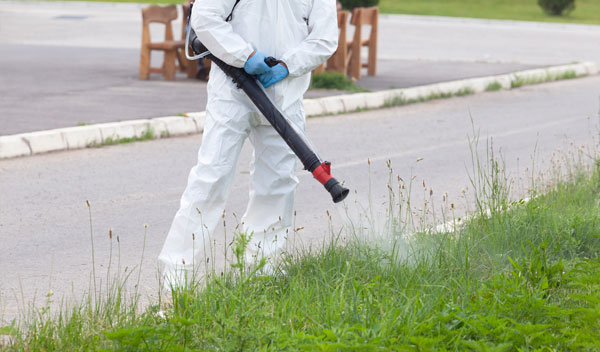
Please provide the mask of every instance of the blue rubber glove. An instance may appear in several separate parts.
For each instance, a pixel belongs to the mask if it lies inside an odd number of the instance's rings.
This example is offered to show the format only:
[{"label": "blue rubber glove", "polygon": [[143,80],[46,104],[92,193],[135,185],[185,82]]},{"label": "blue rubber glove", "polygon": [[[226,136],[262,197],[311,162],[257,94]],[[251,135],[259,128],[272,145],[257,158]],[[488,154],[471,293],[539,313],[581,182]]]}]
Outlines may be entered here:
[{"label": "blue rubber glove", "polygon": [[269,68],[269,71],[259,75],[258,79],[262,83],[265,88],[267,88],[279,82],[284,79],[289,75],[289,71],[283,64],[278,64]]},{"label": "blue rubber glove", "polygon": [[265,73],[269,71],[270,67],[265,63],[266,55],[260,52],[256,51],[246,62],[244,66],[244,70],[251,75],[260,75]]}]

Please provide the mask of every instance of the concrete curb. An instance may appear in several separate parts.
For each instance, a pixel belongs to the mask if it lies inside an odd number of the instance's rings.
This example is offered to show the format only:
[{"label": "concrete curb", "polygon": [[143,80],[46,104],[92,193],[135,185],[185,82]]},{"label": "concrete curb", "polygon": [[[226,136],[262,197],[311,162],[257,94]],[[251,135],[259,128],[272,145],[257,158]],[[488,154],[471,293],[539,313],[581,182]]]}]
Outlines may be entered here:
[{"label": "concrete curb", "polygon": [[[562,75],[571,74],[578,77],[598,74],[598,67],[592,62],[587,62],[514,72],[507,74],[454,81],[408,88],[366,93],[351,94],[304,100],[306,116],[319,116],[355,112],[367,109],[375,109],[400,105],[442,97],[483,92],[492,84],[498,85],[503,89],[511,89],[513,85],[538,83],[560,79]],[[105,144],[124,138],[139,138],[151,130],[155,138],[198,133],[203,132],[206,112],[185,113],[184,116],[171,116],[65,128],[32,132],[14,135],[0,136],[0,159],[32,155],[49,152],[78,149]]]},{"label": "concrete curb", "polygon": [[204,127],[205,112],[189,114],[185,116],[173,116],[134,120],[110,123],[64,128],[5,136],[0,136],[0,159],[38,154],[42,153],[78,149],[100,145],[126,138],[140,138],[150,129],[153,133],[155,138],[160,138],[178,135],[201,133]]},{"label": "concrete curb", "polygon": [[531,84],[557,80],[562,75],[570,73],[577,77],[598,74],[598,69],[594,62],[584,62],[575,64],[563,65],[515,72],[507,74],[474,78],[401,89],[396,89],[376,92],[334,96],[316,99],[308,99],[304,101],[306,116],[314,116],[347,113],[368,109],[374,109],[399,105],[432,99],[436,97],[445,97],[460,94],[472,94],[486,91],[491,84],[499,84],[502,89],[511,89],[514,84]]}]

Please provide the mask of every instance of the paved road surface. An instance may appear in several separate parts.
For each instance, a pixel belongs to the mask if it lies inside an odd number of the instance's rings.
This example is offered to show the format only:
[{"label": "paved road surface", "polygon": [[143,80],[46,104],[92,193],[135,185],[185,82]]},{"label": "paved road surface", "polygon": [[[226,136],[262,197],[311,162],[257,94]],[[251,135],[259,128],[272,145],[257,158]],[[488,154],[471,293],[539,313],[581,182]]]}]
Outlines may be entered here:
[{"label": "paved road surface", "polygon": [[[81,2],[0,1],[0,131],[0,135],[76,125],[80,123],[94,123],[153,117],[203,110],[206,102],[204,84],[179,76],[177,82],[164,82],[156,76],[150,82],[137,80],[141,31],[140,4],[124,4]],[[380,20],[379,55],[379,76],[363,78],[357,83],[374,90],[411,86],[463,78],[502,73],[533,67],[590,60],[600,64],[600,26],[590,26],[391,15],[382,15]],[[314,91],[308,96],[317,96],[333,92]],[[152,33],[159,38],[160,27]],[[177,36],[180,28],[177,23],[175,30]]]},{"label": "paved road surface", "polygon": [[398,59],[445,60],[469,62],[496,62],[546,65],[565,63],[576,61],[592,61],[600,64],[600,26],[529,22],[420,16],[388,15],[381,19],[382,25],[386,27],[386,33],[382,33],[381,43],[383,52],[381,59]]},{"label": "paved road surface", "polygon": [[[416,59],[494,62],[511,62],[540,65],[566,63],[576,60],[589,60],[600,63],[600,26],[456,18],[402,15],[380,15],[380,58],[385,59]],[[0,29],[0,44],[39,45],[41,41],[46,45],[91,48],[139,48],[141,33],[141,19],[140,10],[144,5],[132,4],[81,2],[63,2],[7,1],[1,0],[0,5],[0,17],[2,25]],[[179,33],[177,25],[175,36]]]},{"label": "paved road surface", "polygon": [[[88,287],[91,268],[91,245],[86,200],[92,203],[95,252],[99,278],[105,273],[109,249],[108,228],[120,237],[121,266],[135,267],[140,258],[145,224],[149,224],[142,281],[144,292],[156,292],[155,261],[186,182],[187,173],[194,162],[201,135],[169,139],[0,161],[0,293],[5,319],[14,316],[16,301],[22,291],[26,301],[31,300],[37,291],[38,303],[50,286],[59,297],[72,291],[79,294]],[[387,170],[384,161],[391,160],[394,168],[405,180],[414,175],[417,186],[423,181],[434,190],[434,200],[439,203],[444,191],[464,212],[467,202],[461,198],[461,190],[469,186],[466,168],[470,161],[467,139],[472,122],[483,138],[493,137],[494,146],[503,152],[511,175],[518,176],[530,165],[533,152],[537,149],[539,168],[546,167],[539,160],[547,160],[555,150],[568,146],[570,141],[580,144],[590,143],[593,135],[597,135],[600,88],[600,76],[580,79],[395,108],[340,116],[309,119],[307,131],[327,159],[332,161],[335,175],[357,192],[347,203],[353,213],[357,203],[366,204],[369,190],[367,158],[371,159],[372,199],[377,209],[386,199]],[[295,239],[299,242],[316,244],[328,236],[327,209],[334,214],[334,228],[338,229],[343,222],[322,188],[305,172],[300,172],[301,178],[296,205],[298,226],[305,227]],[[250,150],[246,145],[240,160],[235,182],[227,208],[229,216],[227,222],[229,237],[235,222],[230,214],[242,215],[247,199],[248,166]],[[422,192],[416,187],[414,205],[422,199]],[[216,260],[223,262],[222,254]]]},{"label": "paved road surface", "polygon": [[[12,44],[0,44],[0,80],[0,136],[25,132],[86,124],[176,115],[181,113],[206,110],[206,83],[193,79],[187,79],[183,74],[174,82],[164,81],[156,77],[149,81],[139,81],[137,75],[140,49],[62,47],[58,46],[39,46]],[[406,60],[382,60],[379,64],[379,76],[365,77],[363,85],[375,89],[400,88],[464,78],[506,73],[536,67],[531,65],[487,63],[440,62],[436,63]],[[311,90],[306,97],[312,97],[344,93],[339,91]],[[40,60],[40,51],[44,57]]]}]

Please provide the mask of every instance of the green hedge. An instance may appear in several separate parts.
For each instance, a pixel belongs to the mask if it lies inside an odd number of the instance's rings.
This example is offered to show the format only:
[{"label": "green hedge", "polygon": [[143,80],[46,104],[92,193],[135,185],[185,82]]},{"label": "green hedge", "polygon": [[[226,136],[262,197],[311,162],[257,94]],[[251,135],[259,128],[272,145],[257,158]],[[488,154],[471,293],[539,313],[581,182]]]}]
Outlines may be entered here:
[{"label": "green hedge", "polygon": [[547,13],[551,15],[559,16],[563,14],[567,14],[574,10],[575,6],[575,0],[538,0],[539,6]]},{"label": "green hedge", "polygon": [[367,7],[376,6],[379,4],[379,0],[339,0],[341,3],[343,8],[346,9],[350,10],[356,7]]}]

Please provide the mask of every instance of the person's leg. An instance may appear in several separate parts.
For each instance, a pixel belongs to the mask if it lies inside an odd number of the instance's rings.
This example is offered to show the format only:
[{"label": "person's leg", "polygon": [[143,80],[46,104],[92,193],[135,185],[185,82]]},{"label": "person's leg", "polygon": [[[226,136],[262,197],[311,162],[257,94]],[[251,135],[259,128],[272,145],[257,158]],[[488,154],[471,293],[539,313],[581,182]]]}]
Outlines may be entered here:
[{"label": "person's leg", "polygon": [[243,105],[229,102],[225,103],[219,104],[208,104],[207,109],[207,117],[201,146],[198,155],[198,164],[190,170],[187,186],[181,198],[180,207],[175,216],[159,257],[159,261],[162,265],[167,287],[171,284],[175,285],[180,284],[194,267],[195,260],[210,254],[209,240],[216,227],[223,212],[231,184],[233,180],[235,167],[241,147],[250,130],[249,113]]},{"label": "person's leg", "polygon": [[[243,218],[244,230],[252,237],[246,252],[246,260],[249,265],[263,256],[273,264],[277,259],[277,255],[284,246],[288,233],[292,233],[293,207],[295,192],[298,181],[296,175],[297,157],[271,125],[258,125],[252,129],[249,137],[254,147],[254,157],[251,174],[250,200],[245,214]],[[299,128],[304,130],[304,113],[301,104],[296,104],[285,113],[296,121]]]}]

